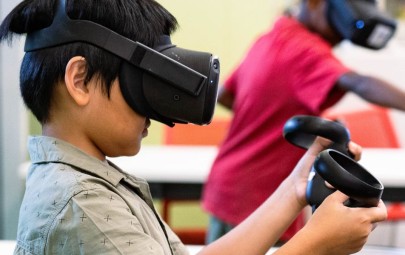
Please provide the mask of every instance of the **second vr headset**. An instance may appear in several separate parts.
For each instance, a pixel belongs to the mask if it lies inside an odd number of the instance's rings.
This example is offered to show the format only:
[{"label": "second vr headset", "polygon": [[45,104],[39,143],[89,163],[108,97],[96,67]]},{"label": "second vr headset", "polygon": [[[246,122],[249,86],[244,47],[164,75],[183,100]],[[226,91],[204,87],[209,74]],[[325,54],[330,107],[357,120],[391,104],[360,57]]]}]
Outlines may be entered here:
[{"label": "second vr headset", "polygon": [[210,123],[214,112],[217,96],[220,66],[218,58],[209,53],[182,49],[172,44],[169,36],[162,35],[159,43],[153,49],[142,44],[131,40],[105,27],[93,22],[85,20],[72,20],[67,16],[65,8],[65,0],[60,0],[52,23],[49,27],[27,34],[25,46],[25,51],[28,52],[75,42],[83,42],[91,44],[110,52],[125,60],[120,71],[119,78],[121,91],[127,103],[134,111],[147,117],[171,126],[175,123],[191,123],[201,125]]},{"label": "second vr headset", "polygon": [[375,0],[328,0],[327,14],[331,27],[344,39],[346,39],[360,46],[376,50],[385,47],[389,40],[391,39],[395,32],[397,24],[395,20],[385,13],[379,10]]}]

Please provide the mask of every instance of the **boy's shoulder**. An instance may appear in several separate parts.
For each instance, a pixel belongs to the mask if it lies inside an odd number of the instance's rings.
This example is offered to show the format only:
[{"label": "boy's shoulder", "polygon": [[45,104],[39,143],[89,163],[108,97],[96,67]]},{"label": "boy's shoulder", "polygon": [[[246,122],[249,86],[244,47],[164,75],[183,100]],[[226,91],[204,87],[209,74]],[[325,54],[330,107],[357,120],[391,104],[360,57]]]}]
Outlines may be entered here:
[{"label": "boy's shoulder", "polygon": [[[65,184],[70,186],[76,182],[84,178],[99,178],[114,185],[116,185],[121,179],[125,177],[125,174],[115,166],[111,166],[107,161],[102,161],[88,154],[71,144],[65,141],[56,138],[43,136],[29,137],[28,148],[32,164],[28,177],[32,174],[35,176],[42,175],[44,176],[54,174],[53,179],[66,178],[71,182],[66,181]],[[69,188],[65,186],[64,189]]]}]

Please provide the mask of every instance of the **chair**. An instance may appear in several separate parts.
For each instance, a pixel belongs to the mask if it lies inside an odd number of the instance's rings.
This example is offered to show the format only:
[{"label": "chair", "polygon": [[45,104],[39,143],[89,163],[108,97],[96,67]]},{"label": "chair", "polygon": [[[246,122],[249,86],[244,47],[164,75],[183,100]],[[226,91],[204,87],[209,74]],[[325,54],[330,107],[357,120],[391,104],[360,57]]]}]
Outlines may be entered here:
[{"label": "chair", "polygon": [[[165,126],[163,128],[164,144],[169,145],[176,145],[183,146],[181,145],[212,146],[218,146],[222,141],[228,129],[229,123],[229,119],[221,118],[214,118],[210,124],[206,126],[201,126],[189,124],[186,125],[182,124],[176,124],[176,126],[172,128]],[[186,200],[182,200],[164,199],[162,202],[162,218],[172,227],[174,231],[185,244],[198,245],[205,245],[206,228],[198,227],[183,227],[181,228],[173,226],[171,219],[171,212],[175,204],[199,202],[199,199],[194,201]]]},{"label": "chair", "polygon": [[171,145],[219,145],[223,140],[225,135],[228,130],[229,124],[229,120],[227,119],[218,118],[213,120],[210,124],[205,126],[201,126],[190,124],[185,125],[183,124],[178,124],[173,128],[166,126],[164,128],[164,144]]},{"label": "chair", "polygon": [[351,139],[363,147],[395,148],[399,148],[400,146],[390,119],[388,109],[376,106],[370,106],[364,109],[353,111],[346,111],[328,110],[322,114],[323,117],[341,122],[343,124],[349,129],[351,135]]},{"label": "chair", "polygon": [[[397,139],[395,131],[390,118],[388,109],[376,106],[371,106],[361,110],[349,111],[344,111],[328,110],[323,113],[322,116],[329,119],[341,122],[343,124],[349,129],[351,135],[351,139],[363,147],[395,148],[399,148],[400,145]],[[388,221],[395,222],[405,220],[405,203],[393,202],[388,204],[387,205]]]}]

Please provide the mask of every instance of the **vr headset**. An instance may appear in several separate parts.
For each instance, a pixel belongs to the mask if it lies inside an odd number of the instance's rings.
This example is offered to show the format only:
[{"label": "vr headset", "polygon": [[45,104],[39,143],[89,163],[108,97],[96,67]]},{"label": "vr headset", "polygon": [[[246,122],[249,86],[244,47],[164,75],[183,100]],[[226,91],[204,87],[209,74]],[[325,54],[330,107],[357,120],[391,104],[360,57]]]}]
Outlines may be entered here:
[{"label": "vr headset", "polygon": [[327,0],[327,14],[329,23],[336,32],[344,39],[346,39],[360,46],[376,50],[385,47],[394,34],[397,26],[395,19],[391,18],[386,14],[379,10],[375,0]]},{"label": "vr headset", "polygon": [[162,35],[158,44],[153,49],[141,43],[133,41],[105,27],[93,22],[85,20],[72,20],[67,16],[65,8],[65,0],[60,0],[52,23],[49,27],[27,34],[25,45],[25,52],[29,52],[75,42],[89,43],[107,51],[125,60],[120,71],[119,78],[121,91],[128,105],[137,113],[173,127],[175,123],[191,123],[201,125],[210,123],[214,112],[217,96],[220,66],[218,58],[209,53],[182,49],[172,44],[168,35]]}]

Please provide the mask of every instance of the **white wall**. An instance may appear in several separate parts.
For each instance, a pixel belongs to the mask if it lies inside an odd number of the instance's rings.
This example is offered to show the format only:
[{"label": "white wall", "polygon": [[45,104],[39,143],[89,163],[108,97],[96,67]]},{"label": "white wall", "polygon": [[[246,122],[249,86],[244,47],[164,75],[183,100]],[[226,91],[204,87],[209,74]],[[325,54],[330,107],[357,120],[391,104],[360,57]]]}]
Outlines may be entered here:
[{"label": "white wall", "polygon": [[[17,169],[19,164],[25,160],[26,155],[25,148],[25,144],[27,133],[27,116],[20,98],[19,89],[19,68],[22,51],[21,44],[16,40],[13,48],[8,47],[6,43],[0,44],[0,184],[0,239],[15,239],[18,219],[18,215],[21,198],[23,191],[23,185],[19,179]],[[12,7],[16,6],[19,1],[15,0],[0,0],[0,19],[2,20],[11,9]]]}]

